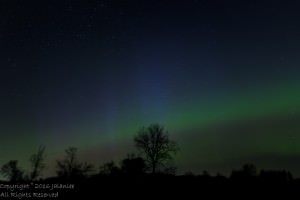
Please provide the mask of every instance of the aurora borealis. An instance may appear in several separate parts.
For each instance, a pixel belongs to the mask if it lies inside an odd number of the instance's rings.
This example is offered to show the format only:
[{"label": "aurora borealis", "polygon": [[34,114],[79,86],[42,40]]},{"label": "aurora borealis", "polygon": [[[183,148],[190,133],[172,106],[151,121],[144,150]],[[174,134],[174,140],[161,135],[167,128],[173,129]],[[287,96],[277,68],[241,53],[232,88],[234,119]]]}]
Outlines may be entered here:
[{"label": "aurora borealis", "polygon": [[18,159],[25,170],[29,156],[36,151],[39,145],[46,145],[48,167],[46,174],[53,174],[54,160],[62,157],[64,149],[70,146],[78,147],[81,159],[98,165],[111,160],[117,162],[133,151],[133,137],[139,128],[154,123],[160,123],[168,130],[170,137],[177,141],[181,149],[174,161],[178,168],[178,174],[190,171],[200,173],[204,170],[213,173],[219,172],[228,175],[231,169],[236,168],[247,162],[255,163],[259,168],[288,169],[296,176],[300,176],[300,56],[300,1],[271,0],[249,1],[194,0],[176,1],[159,0],[145,1],[94,0],[84,1],[32,1],[2,0],[0,4],[0,39],[1,65],[0,134],[1,148],[0,165],[12,159]]}]

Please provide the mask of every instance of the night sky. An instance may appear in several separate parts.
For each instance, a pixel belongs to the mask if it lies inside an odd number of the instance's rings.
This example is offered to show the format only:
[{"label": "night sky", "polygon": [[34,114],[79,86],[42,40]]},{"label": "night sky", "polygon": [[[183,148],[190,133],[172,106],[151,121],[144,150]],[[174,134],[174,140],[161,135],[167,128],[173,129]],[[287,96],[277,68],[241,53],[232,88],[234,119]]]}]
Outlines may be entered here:
[{"label": "night sky", "polygon": [[189,171],[200,173],[204,170],[213,173],[220,172],[226,175],[234,168],[238,168],[246,162],[252,162],[260,168],[273,169],[289,169],[296,177],[300,175],[300,0],[186,0],[182,1],[160,0],[42,0],[0,0],[0,7],[0,98],[0,164],[16,158],[26,170],[29,157],[42,145],[46,146],[48,167],[46,174],[51,175],[54,171],[54,160],[62,157],[65,149],[71,146],[77,147],[80,153],[80,159],[98,165],[111,160],[118,162],[134,151],[133,138],[140,127],[159,122],[167,129],[171,138],[179,143],[180,150],[175,159],[179,174]]}]

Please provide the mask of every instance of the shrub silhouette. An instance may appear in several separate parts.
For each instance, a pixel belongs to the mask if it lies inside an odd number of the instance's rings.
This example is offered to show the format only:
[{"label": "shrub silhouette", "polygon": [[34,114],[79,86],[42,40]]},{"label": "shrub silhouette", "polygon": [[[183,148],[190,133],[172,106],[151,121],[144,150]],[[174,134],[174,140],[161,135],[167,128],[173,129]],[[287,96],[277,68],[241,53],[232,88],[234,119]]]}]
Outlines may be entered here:
[{"label": "shrub silhouette", "polygon": [[230,179],[236,182],[241,182],[251,184],[249,183],[253,184],[258,178],[256,166],[252,164],[248,163],[246,164],[244,164],[240,170],[233,170],[231,174]]},{"label": "shrub silhouette", "polygon": [[123,160],[122,159],[121,165],[121,169],[123,173],[127,175],[131,175],[135,176],[144,174],[146,171],[146,167],[145,160],[143,158],[139,157],[135,157],[135,155],[130,155],[132,156],[127,156],[129,157]]},{"label": "shrub silhouette", "polygon": [[104,163],[101,167],[100,165],[100,170],[99,174],[102,175],[116,175],[120,174],[120,170],[121,171],[119,167],[115,165],[117,164],[114,163],[114,161],[109,161],[111,162]]},{"label": "shrub silhouette", "polygon": [[81,179],[87,176],[89,172],[93,171],[93,167],[91,164],[79,162],[77,159],[77,148],[71,147],[65,150],[65,152],[66,154],[64,159],[62,160],[58,160],[57,163],[57,173],[58,177],[62,177],[62,178],[75,180],[77,179]]}]

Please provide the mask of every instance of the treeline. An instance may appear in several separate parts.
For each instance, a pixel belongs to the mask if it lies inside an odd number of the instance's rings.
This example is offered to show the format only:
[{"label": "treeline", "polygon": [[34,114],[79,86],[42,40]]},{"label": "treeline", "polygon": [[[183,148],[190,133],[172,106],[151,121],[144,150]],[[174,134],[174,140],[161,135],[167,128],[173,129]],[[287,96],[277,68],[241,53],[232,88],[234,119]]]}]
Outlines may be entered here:
[{"label": "treeline", "polygon": [[[80,180],[85,179],[93,175],[112,175],[114,176],[122,174],[132,175],[134,176],[149,173],[155,174],[158,173],[170,173],[175,174],[176,169],[172,164],[173,157],[179,149],[177,143],[173,141],[169,138],[168,133],[164,128],[164,127],[158,124],[152,124],[147,127],[142,127],[138,132],[134,138],[134,142],[139,156],[132,154],[128,154],[127,158],[122,160],[120,166],[117,165],[112,161],[105,163],[97,169],[93,164],[79,161],[77,157],[78,152],[77,148],[73,147],[66,149],[64,159],[56,161],[56,177],[65,180]],[[46,165],[45,162],[45,146],[40,146],[36,153],[31,156],[29,160],[31,168],[28,172],[23,171],[19,165],[17,160],[11,160],[2,166],[0,172],[7,180],[12,182],[31,181],[35,181],[40,180]]]},{"label": "treeline", "polygon": [[40,146],[37,151],[29,159],[31,167],[27,173],[19,166],[17,160],[12,160],[2,165],[0,172],[9,182],[25,182],[50,181],[73,182],[98,182],[102,180],[110,181],[111,180],[128,180],[130,179],[141,182],[150,182],[156,179],[168,181],[172,180],[170,184],[178,182],[185,183],[209,184],[210,183],[245,183],[266,184],[297,182],[289,171],[283,170],[261,170],[259,173],[254,164],[245,164],[241,169],[233,170],[230,176],[226,177],[220,174],[216,176],[211,176],[208,172],[204,171],[202,175],[196,175],[191,172],[176,177],[176,167],[171,163],[174,156],[179,149],[178,144],[169,138],[168,134],[164,127],[158,124],[151,124],[150,126],[141,128],[133,139],[137,150],[137,154],[130,154],[117,164],[113,161],[109,161],[98,167],[90,163],[80,161],[77,156],[78,152],[77,148],[71,147],[65,150],[64,158],[56,161],[56,175],[52,177],[43,178],[43,172],[46,166],[45,157],[46,147]]}]

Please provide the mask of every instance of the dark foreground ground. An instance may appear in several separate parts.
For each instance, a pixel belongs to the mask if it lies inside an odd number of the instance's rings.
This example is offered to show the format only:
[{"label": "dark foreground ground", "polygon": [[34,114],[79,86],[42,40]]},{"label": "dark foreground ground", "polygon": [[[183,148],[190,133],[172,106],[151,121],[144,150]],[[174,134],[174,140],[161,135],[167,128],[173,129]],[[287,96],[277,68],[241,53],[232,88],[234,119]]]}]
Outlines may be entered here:
[{"label": "dark foreground ground", "polygon": [[[194,176],[149,175],[145,176],[94,176],[88,179],[76,180],[65,180],[57,178],[51,178],[37,182],[31,183],[32,182],[14,183],[2,182],[0,186],[0,199],[91,199],[108,199],[112,198],[125,199],[171,199],[175,198],[186,199],[228,198],[241,199],[249,198],[253,199],[268,198],[298,198],[300,189],[300,180],[296,179],[291,180],[269,179],[263,179],[255,177],[251,177],[239,179],[230,179],[220,176],[214,177]],[[22,185],[28,187],[21,190]],[[18,187],[13,190],[12,187]]]}]

